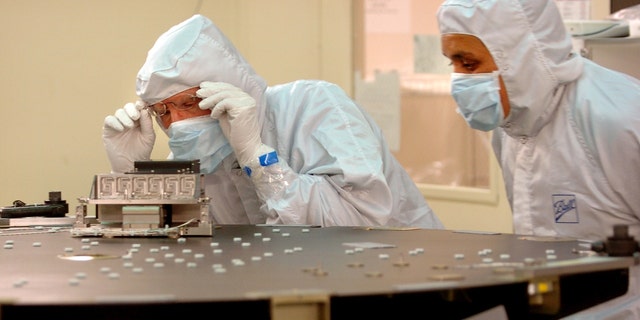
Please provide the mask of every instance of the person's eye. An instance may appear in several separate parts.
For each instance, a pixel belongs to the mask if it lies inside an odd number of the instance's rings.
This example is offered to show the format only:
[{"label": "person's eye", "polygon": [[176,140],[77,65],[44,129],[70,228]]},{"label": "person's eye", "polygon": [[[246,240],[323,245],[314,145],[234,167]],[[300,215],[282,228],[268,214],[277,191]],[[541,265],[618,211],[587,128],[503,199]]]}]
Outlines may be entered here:
[{"label": "person's eye", "polygon": [[463,68],[469,71],[472,71],[476,69],[478,64],[477,61],[473,60],[466,59],[462,59],[460,65],[461,63],[462,68]]}]

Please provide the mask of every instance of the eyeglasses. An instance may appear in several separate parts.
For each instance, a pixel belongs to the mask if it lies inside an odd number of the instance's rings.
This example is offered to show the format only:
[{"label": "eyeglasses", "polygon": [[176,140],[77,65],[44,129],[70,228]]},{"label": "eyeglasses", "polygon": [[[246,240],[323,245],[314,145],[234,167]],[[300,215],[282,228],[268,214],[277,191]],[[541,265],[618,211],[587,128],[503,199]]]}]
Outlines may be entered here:
[{"label": "eyeglasses", "polygon": [[197,105],[200,99],[196,96],[192,94],[185,94],[181,96],[175,96],[171,97],[173,101],[166,102],[162,101],[152,105],[144,107],[149,111],[151,115],[157,117],[161,117],[167,114],[168,106],[174,109],[179,110],[187,110],[192,108]]}]

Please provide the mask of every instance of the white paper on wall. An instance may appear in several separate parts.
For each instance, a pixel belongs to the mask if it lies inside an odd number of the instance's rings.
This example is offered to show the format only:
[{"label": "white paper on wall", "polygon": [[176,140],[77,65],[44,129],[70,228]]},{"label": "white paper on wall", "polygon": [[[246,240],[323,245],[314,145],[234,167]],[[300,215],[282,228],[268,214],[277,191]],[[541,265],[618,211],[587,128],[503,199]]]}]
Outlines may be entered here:
[{"label": "white paper on wall", "polygon": [[365,5],[365,33],[410,33],[410,12],[411,0],[366,0]]},{"label": "white paper on wall", "polygon": [[414,73],[425,74],[447,74],[451,73],[453,69],[450,65],[449,59],[446,58],[442,53],[440,35],[415,34],[413,38],[414,42]]}]

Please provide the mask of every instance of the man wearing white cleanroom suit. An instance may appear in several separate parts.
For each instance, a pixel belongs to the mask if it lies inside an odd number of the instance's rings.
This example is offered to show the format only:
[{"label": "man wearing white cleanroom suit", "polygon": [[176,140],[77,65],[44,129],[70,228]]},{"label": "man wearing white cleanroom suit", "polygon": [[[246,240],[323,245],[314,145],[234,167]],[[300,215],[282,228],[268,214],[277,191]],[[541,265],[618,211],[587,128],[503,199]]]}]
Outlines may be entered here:
[{"label": "man wearing white cleanroom suit", "polygon": [[[211,218],[217,224],[307,224],[323,226],[361,226],[443,228],[441,223],[404,169],[390,153],[381,131],[371,118],[336,85],[321,81],[304,80],[268,87],[220,30],[208,19],[200,15],[195,15],[170,29],[157,39],[137,77],[137,94],[140,101],[128,104],[104,119],[103,140],[114,174],[133,170],[133,161],[149,159],[155,138],[151,118],[155,113],[157,122],[169,136],[169,145],[174,159],[185,160],[200,159],[201,169],[205,174],[207,195],[211,198]],[[188,92],[200,103],[194,108],[168,101]],[[190,112],[198,116],[181,119],[173,118],[181,112]]]},{"label": "man wearing white cleanroom suit", "polygon": [[[448,0],[441,5],[437,14],[444,54],[453,62],[452,94],[457,103],[459,112],[472,128],[487,131],[493,130],[493,148],[502,170],[507,193],[513,213],[515,233],[542,236],[574,237],[587,240],[603,240],[612,235],[614,225],[628,225],[630,234],[640,239],[640,80],[602,67],[572,52],[572,43],[554,0]],[[631,279],[630,291],[626,296],[610,302],[596,311],[580,316],[597,318],[640,319],[637,307],[638,299],[635,280]],[[637,274],[637,266],[631,272]]]}]

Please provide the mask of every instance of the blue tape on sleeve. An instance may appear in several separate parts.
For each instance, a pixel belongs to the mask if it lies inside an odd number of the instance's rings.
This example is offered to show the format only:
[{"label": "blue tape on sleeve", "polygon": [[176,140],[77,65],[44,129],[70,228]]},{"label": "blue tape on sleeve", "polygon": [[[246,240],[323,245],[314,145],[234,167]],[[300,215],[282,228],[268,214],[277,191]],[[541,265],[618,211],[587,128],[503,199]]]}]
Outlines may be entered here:
[{"label": "blue tape on sleeve", "polygon": [[[264,167],[268,166],[272,164],[278,163],[279,160],[276,151],[271,152],[260,156],[258,158],[260,166]],[[250,177],[251,177],[252,171],[250,167],[246,165],[243,169],[246,174]]]},{"label": "blue tape on sleeve", "polygon": [[259,162],[261,166],[265,167],[278,162],[278,157],[276,151],[275,151],[259,156]]}]

